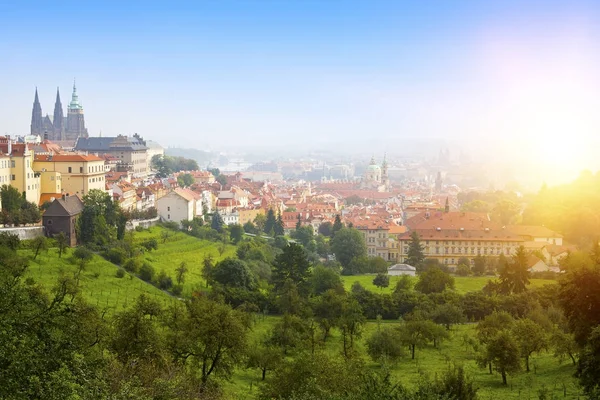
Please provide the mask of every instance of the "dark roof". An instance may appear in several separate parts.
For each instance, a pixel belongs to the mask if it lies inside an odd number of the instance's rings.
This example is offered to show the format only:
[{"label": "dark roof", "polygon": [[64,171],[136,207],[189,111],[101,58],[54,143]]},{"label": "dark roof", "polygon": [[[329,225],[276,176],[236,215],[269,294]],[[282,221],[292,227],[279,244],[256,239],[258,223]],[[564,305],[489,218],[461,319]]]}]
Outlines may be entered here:
[{"label": "dark roof", "polygon": [[47,217],[76,216],[82,212],[84,206],[82,201],[80,200],[78,196],[66,196],[64,199],[62,198],[55,199],[50,205],[46,211],[43,216]]},{"label": "dark roof", "polygon": [[[126,137],[121,136],[117,137],[90,137],[86,138],[80,137],[75,146],[75,150],[82,151],[99,152],[122,151],[148,150],[147,148],[142,140],[135,137]],[[113,144],[117,140],[120,142],[126,142],[127,144],[122,146]]]}]

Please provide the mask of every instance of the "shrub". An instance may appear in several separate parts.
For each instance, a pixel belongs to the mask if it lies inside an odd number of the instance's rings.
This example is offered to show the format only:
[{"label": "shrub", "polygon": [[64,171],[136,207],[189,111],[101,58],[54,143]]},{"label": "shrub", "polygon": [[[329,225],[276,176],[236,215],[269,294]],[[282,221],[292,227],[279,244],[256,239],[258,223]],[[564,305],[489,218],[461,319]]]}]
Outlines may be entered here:
[{"label": "shrub", "polygon": [[471,270],[469,266],[465,264],[459,264],[456,270],[456,275],[461,276],[467,276],[471,274]]},{"label": "shrub", "polygon": [[119,268],[118,268],[116,272],[116,277],[119,278],[123,278],[125,275],[125,271],[123,269]]},{"label": "shrub", "polygon": [[162,225],[166,228],[172,230],[179,230],[179,225],[177,222],[173,221],[167,221],[162,223]]},{"label": "shrub", "polygon": [[183,289],[183,285],[178,284],[173,286],[172,285],[171,292],[175,295],[180,295],[182,293]]},{"label": "shrub", "polygon": [[139,271],[139,275],[141,279],[147,282],[151,282],[153,280],[155,273],[154,269],[152,265],[146,262],[144,262]]},{"label": "shrub", "polygon": [[154,250],[158,249],[158,243],[156,239],[150,239],[141,243],[141,246],[145,248],[148,251]]},{"label": "shrub", "polygon": [[96,279],[100,277],[100,273],[98,272],[94,272],[92,276]]},{"label": "shrub", "polygon": [[135,227],[135,231],[138,232],[142,232],[146,229],[140,225],[139,225]]},{"label": "shrub", "polygon": [[128,258],[123,265],[123,266],[128,272],[137,273],[139,272],[142,266],[142,261],[138,258]]},{"label": "shrub", "polygon": [[127,258],[127,255],[126,250],[120,247],[114,247],[109,249],[105,252],[105,258],[109,261],[115,264],[122,265],[126,258]]},{"label": "shrub", "polygon": [[164,270],[161,270],[161,271],[158,276],[157,281],[158,285],[160,289],[166,290],[170,289],[173,285],[173,282],[171,277],[166,274]]}]

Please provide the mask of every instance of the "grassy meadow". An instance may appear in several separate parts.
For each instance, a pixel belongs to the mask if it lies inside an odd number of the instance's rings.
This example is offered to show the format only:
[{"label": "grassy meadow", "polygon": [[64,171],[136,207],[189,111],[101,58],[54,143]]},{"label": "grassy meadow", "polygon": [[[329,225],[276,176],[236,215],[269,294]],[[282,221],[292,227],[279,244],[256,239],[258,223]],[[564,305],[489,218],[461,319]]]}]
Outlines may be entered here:
[{"label": "grassy meadow", "polygon": [[[214,264],[227,257],[235,256],[236,247],[229,244],[225,245],[223,255],[219,254],[220,243],[199,239],[182,232],[176,232],[160,226],[154,226],[147,230],[134,233],[134,241],[138,243],[150,239],[156,239],[158,243],[158,249],[145,253],[144,258],[152,264],[157,274],[163,269],[175,282],[176,270],[182,262],[186,262],[188,271],[185,275],[182,296],[189,297],[195,288],[205,288],[205,282],[201,274],[204,258],[208,255],[212,255]],[[168,237],[164,243],[163,232],[168,232]]]},{"label": "grassy meadow", "polygon": [[[350,290],[354,282],[358,281],[365,289],[378,293],[392,293],[400,277],[391,275],[389,287],[380,289],[372,283],[376,275],[374,274],[365,274],[367,275],[345,276],[341,276],[346,290]],[[455,276],[455,290],[461,294],[474,291],[478,291],[482,289],[492,277],[487,276],[479,277],[467,276],[469,277],[463,277]],[[552,280],[538,279],[530,279],[530,287],[540,287],[546,284],[556,283]],[[419,277],[414,277],[414,283]]]},{"label": "grassy meadow", "polygon": [[[139,295],[145,294],[165,304],[176,300],[155,287],[127,273],[121,278],[117,278],[116,273],[119,268],[98,255],[94,255],[92,260],[85,267],[80,278],[81,293],[88,302],[112,313],[129,308]],[[55,286],[58,278],[63,274],[73,276],[78,268],[71,256],[72,250],[68,250],[68,254],[63,254],[62,258],[58,258],[58,252],[56,248],[51,248],[46,252],[41,252],[35,260],[33,260],[33,252],[29,250],[19,250],[19,254],[30,257],[30,265],[26,274],[49,291]]]}]

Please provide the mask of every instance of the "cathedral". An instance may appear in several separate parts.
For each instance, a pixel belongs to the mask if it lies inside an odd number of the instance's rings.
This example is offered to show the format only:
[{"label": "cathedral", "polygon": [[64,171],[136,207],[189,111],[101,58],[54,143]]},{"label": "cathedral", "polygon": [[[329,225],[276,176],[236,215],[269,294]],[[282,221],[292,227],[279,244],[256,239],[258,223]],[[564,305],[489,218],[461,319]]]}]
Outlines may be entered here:
[{"label": "cathedral", "polygon": [[390,182],[388,174],[388,165],[385,156],[381,167],[376,164],[374,157],[372,158],[370,163],[365,172],[363,178],[361,182],[361,189],[375,190],[379,192],[389,192],[391,188]]},{"label": "cathedral", "polygon": [[72,97],[67,109],[67,116],[64,117],[62,105],[58,88],[57,92],[53,118],[51,119],[49,115],[43,116],[41,107],[38,96],[37,87],[36,89],[32,112],[31,129],[30,133],[33,135],[38,135],[44,138],[46,134],[48,139],[54,141],[65,141],[63,140],[74,141],[80,137],[88,137],[88,133],[85,124],[83,108],[79,101],[75,85],[74,83]]}]

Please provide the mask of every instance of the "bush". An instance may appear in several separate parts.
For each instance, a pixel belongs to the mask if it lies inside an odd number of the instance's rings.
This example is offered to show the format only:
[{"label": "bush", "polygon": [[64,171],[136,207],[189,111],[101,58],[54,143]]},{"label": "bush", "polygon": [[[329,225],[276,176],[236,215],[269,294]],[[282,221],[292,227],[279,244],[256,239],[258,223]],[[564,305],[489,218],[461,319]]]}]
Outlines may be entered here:
[{"label": "bush", "polygon": [[139,271],[139,275],[141,279],[147,282],[151,282],[154,278],[155,273],[154,269],[152,265],[146,262],[145,261]]},{"label": "bush", "polygon": [[141,243],[141,246],[145,248],[147,251],[156,250],[158,249],[158,243],[156,239],[150,239]]},{"label": "bush", "polygon": [[125,275],[125,271],[123,269],[119,268],[118,268],[116,272],[116,277],[119,278],[123,278]]},{"label": "bush", "polygon": [[179,230],[179,225],[177,222],[171,221],[167,221],[162,223],[162,225],[166,228],[172,230]]},{"label": "bush", "polygon": [[135,227],[135,231],[138,232],[142,232],[146,229],[140,225],[139,225]]},{"label": "bush", "polygon": [[183,289],[183,285],[178,284],[171,287],[171,292],[175,295],[180,295],[182,293]]},{"label": "bush", "polygon": [[393,328],[385,327],[384,328],[380,328],[367,339],[367,352],[373,361],[378,362],[394,362],[396,361],[405,354],[403,344],[398,340],[396,332]]},{"label": "bush", "polygon": [[166,274],[164,270],[161,270],[161,271],[158,276],[157,281],[159,288],[163,290],[167,290],[171,288],[173,286],[173,282],[171,277]]},{"label": "bush", "polygon": [[471,274],[471,270],[469,266],[465,264],[459,264],[456,270],[456,275],[461,276],[467,276]]},{"label": "bush", "polygon": [[141,269],[142,265],[142,261],[138,258],[128,258],[123,265],[124,268],[129,272],[134,273],[138,273]]},{"label": "bush", "polygon": [[125,260],[127,257],[127,253],[124,248],[118,247],[115,247],[108,249],[105,253],[104,257],[109,261],[115,264],[122,265]]}]

